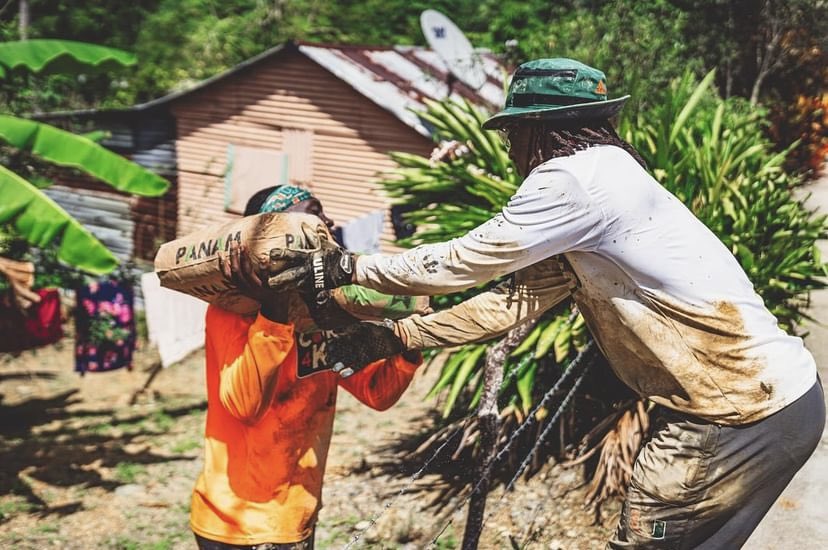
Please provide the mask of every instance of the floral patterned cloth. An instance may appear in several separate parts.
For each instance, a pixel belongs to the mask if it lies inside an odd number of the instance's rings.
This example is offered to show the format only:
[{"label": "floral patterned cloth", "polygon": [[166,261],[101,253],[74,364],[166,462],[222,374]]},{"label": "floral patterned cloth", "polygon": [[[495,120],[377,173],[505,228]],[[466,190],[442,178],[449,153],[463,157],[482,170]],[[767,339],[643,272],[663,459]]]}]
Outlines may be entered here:
[{"label": "floral patterned cloth", "polygon": [[136,338],[133,304],[134,298],[132,286],[123,282],[112,280],[91,283],[77,290],[75,370],[82,375],[87,371],[94,372],[107,371],[125,367],[131,370]]}]

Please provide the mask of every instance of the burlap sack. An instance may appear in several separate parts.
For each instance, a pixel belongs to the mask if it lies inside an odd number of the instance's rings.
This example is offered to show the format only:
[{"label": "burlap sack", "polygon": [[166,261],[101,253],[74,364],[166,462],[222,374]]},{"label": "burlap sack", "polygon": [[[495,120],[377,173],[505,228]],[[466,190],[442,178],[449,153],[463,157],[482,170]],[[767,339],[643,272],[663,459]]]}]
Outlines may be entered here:
[{"label": "burlap sack", "polygon": [[239,293],[231,281],[225,280],[219,266],[219,254],[227,255],[232,241],[244,245],[253,265],[269,261],[270,250],[274,248],[289,248],[298,249],[315,247],[320,238],[331,238],[326,226],[319,218],[311,214],[295,213],[267,213],[242,218],[236,221],[217,226],[207,227],[161,246],[155,258],[155,270],[159,277],[161,286],[186,293],[236,313],[251,314],[258,310],[260,304]]},{"label": "burlap sack", "polygon": [[[268,213],[246,217],[234,222],[208,227],[189,235],[162,245],[155,258],[155,270],[162,286],[186,293],[233,312],[241,314],[254,314],[259,308],[259,303],[239,293],[231,281],[225,279],[219,267],[219,254],[227,255],[232,241],[244,245],[253,265],[269,261],[271,248],[311,249],[318,246],[321,239],[333,240],[327,228],[319,218],[311,214],[295,213]],[[368,320],[381,320],[385,318],[399,318],[415,313],[424,314],[429,311],[429,297],[388,296],[357,287],[337,289],[332,292],[332,297],[340,307],[357,319]],[[300,332],[316,330],[307,308],[295,292],[284,296],[289,305],[291,318]],[[271,268],[277,272],[278,267],[271,264]]]}]

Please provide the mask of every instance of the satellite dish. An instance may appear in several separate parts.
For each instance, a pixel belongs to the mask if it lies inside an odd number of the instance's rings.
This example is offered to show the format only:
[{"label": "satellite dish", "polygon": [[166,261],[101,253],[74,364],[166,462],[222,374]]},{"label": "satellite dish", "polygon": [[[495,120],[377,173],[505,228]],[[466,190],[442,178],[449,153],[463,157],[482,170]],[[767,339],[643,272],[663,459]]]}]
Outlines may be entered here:
[{"label": "satellite dish", "polygon": [[445,63],[449,69],[450,77],[448,84],[450,94],[453,77],[475,90],[479,89],[487,81],[487,76],[478,55],[474,51],[469,41],[460,29],[447,17],[438,11],[429,9],[422,12],[420,19],[421,27],[429,45]]}]

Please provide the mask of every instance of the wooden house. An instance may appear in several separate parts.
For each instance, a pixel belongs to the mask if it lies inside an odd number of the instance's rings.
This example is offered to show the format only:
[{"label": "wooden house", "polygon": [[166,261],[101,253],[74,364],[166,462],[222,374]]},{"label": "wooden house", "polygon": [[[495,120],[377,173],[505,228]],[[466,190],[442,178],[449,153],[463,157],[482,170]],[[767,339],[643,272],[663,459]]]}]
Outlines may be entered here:
[{"label": "wooden house", "polygon": [[62,178],[47,192],[111,246],[123,257],[152,258],[159,244],[207,225],[236,218],[244,201],[258,188],[287,181],[309,187],[323,203],[329,216],[344,227],[356,220],[382,211],[382,249],[389,251],[394,235],[388,201],[376,184],[380,176],[395,166],[388,156],[390,150],[426,155],[433,149],[429,128],[411,109],[422,108],[424,98],[440,99],[451,93],[492,110],[502,103],[505,72],[492,55],[481,55],[489,79],[478,91],[455,81],[449,90],[447,68],[432,50],[414,46],[366,47],[287,42],[193,87],[128,109],[53,113],[39,118],[76,130],[105,129],[112,134],[103,144],[164,175],[173,183],[170,193],[159,199],[141,199],[127,196],[80,177]]}]

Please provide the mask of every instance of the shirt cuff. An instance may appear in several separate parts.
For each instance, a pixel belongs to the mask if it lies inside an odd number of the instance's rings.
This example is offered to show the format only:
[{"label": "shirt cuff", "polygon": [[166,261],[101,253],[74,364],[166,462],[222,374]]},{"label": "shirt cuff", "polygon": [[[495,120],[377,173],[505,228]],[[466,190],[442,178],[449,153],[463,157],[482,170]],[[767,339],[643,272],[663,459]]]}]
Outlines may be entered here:
[{"label": "shirt cuff", "polygon": [[[418,351],[408,351],[391,358],[392,363],[396,369],[407,374],[413,374],[420,365],[422,364],[423,360],[422,354]],[[414,359],[412,361],[408,359]]]},{"label": "shirt cuff", "polygon": [[359,285],[369,288],[365,283],[368,281],[368,273],[370,269],[374,267],[375,262],[372,255],[368,254],[362,254],[356,259],[354,277],[353,283]]}]

